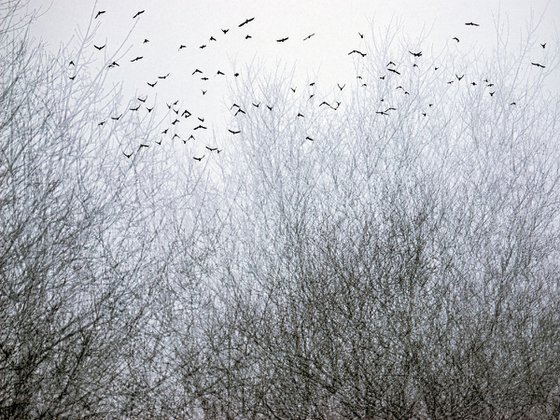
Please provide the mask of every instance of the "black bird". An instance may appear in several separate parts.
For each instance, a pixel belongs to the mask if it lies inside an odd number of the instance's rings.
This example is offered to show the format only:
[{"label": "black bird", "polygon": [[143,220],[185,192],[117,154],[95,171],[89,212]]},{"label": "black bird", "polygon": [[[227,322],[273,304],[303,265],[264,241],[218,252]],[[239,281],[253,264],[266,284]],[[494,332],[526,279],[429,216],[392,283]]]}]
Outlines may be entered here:
[{"label": "black bird", "polygon": [[198,48],[203,49],[207,47],[207,45],[205,44],[202,45]]},{"label": "black bird", "polygon": [[180,120],[179,119],[175,119],[171,124],[174,125],[180,122]]},{"label": "black bird", "polygon": [[458,44],[460,41],[458,37],[457,37],[453,37],[452,40],[455,40]]},{"label": "black bird", "polygon": [[476,86],[477,84],[477,83],[473,81],[474,82],[469,83],[473,86]]},{"label": "black bird", "polygon": [[144,57],[142,56],[137,56],[137,57],[131,60],[131,62],[135,62],[140,60]]},{"label": "black bird", "polygon": [[541,44],[540,44],[543,49],[547,48],[546,47],[546,42]]},{"label": "black bird", "polygon": [[149,145],[145,144],[140,144],[138,150],[140,150],[142,148],[149,148]]},{"label": "black bird", "polygon": [[381,80],[385,80],[385,77],[387,76],[384,75],[379,77]]},{"label": "black bird", "polygon": [[241,133],[241,130],[237,130],[237,131],[229,129],[228,130],[229,132],[234,135]]},{"label": "black bird", "polygon": [[186,108],[181,115],[183,117],[187,118],[191,116],[192,115]]},{"label": "black bird", "polygon": [[361,39],[365,38],[364,37],[364,34],[360,33],[359,31],[358,34]]},{"label": "black bird", "polygon": [[207,90],[201,90],[203,96],[204,95],[207,93]]},{"label": "black bird", "polygon": [[416,53],[412,52],[409,49],[409,53],[415,57],[420,57],[422,56],[422,52],[421,51]]},{"label": "black bird", "polygon": [[197,117],[200,122],[204,122],[205,120],[205,118],[201,117]]},{"label": "black bird", "polygon": [[275,40],[279,43],[281,43],[286,41],[290,38],[289,37],[286,37],[282,38]]},{"label": "black bird", "polygon": [[250,39],[253,37],[251,35],[247,34],[245,37],[245,39]]},{"label": "black bird", "polygon": [[240,74],[237,72],[235,72],[234,75],[234,77],[238,77]]},{"label": "black bird", "polygon": [[123,155],[127,158],[130,158],[133,154],[133,152],[132,152],[128,154],[123,151]]},{"label": "black bird", "polygon": [[108,67],[108,68],[119,67],[121,66],[115,61],[113,61]]},{"label": "black bird", "polygon": [[222,29],[220,30],[224,33],[222,34],[227,34],[229,31],[229,29]]},{"label": "black bird", "polygon": [[437,71],[439,68],[440,67],[434,67],[434,71]]},{"label": "black bird", "polygon": [[202,161],[205,156],[204,154],[203,156],[199,157],[193,157],[193,159],[200,162],[201,161]]},{"label": "black bird", "polygon": [[71,60],[68,65],[71,66],[69,65],[75,66],[75,64],[73,60]]},{"label": "black bird", "polygon": [[194,136],[192,134],[190,135],[189,136],[187,140],[188,141],[192,139],[193,141],[196,140]]},{"label": "black bird", "polygon": [[389,68],[388,71],[392,72],[398,75],[402,74],[401,73],[394,69]]},{"label": "black bird", "polygon": [[197,68],[197,69],[194,70],[192,74],[192,75],[196,75],[194,74],[198,73],[202,74],[203,72]]},{"label": "black bird", "polygon": [[309,39],[315,35],[315,33],[313,33],[309,35],[304,38],[303,41],[305,41]]},{"label": "black bird", "polygon": [[235,103],[234,102],[230,108],[230,110],[234,108],[238,108],[239,110],[240,106],[237,104]]},{"label": "black bird", "polygon": [[120,119],[121,118],[123,114],[120,115],[116,117],[111,117],[111,119],[116,121]]},{"label": "black bird", "polygon": [[75,81],[76,75],[72,76],[69,76],[69,79],[73,81],[74,79]]},{"label": "black bird", "polygon": [[516,102],[512,102],[511,101],[510,106],[517,105]]},{"label": "black bird", "polygon": [[272,112],[273,106],[266,105],[266,106],[270,112],[271,110]]},{"label": "black bird", "polygon": [[464,74],[460,76],[459,77],[456,73],[455,75],[458,81],[460,81],[464,78]]},{"label": "black bird", "polygon": [[397,65],[393,62],[391,61],[385,66],[387,67],[391,66],[395,66]]},{"label": "black bird", "polygon": [[239,107],[234,115],[236,117],[239,113],[246,114],[246,112],[242,109],[240,108]]},{"label": "black bird", "polygon": [[157,81],[153,82],[155,83],[151,83],[147,82],[147,84],[151,87],[155,87],[155,86],[157,83]]},{"label": "black bird", "polygon": [[149,39],[145,38],[143,41],[143,44],[149,43],[150,42]]},{"label": "black bird", "polygon": [[147,106],[146,109],[150,114],[154,108],[155,107],[148,108]]},{"label": "black bird", "polygon": [[176,106],[179,102],[179,100],[175,100],[172,104],[174,106]]},{"label": "black bird", "polygon": [[455,82],[452,80],[450,81],[448,81],[447,84],[452,84]]},{"label": "black bird", "polygon": [[299,112],[298,113],[296,117],[299,117],[304,118],[305,116]]},{"label": "black bird", "polygon": [[397,109],[393,107],[390,107],[386,109],[385,112],[392,111],[396,111]]},{"label": "black bird", "polygon": [[99,11],[98,11],[94,19],[96,19],[103,14],[107,12],[105,10],[101,10]]},{"label": "black bird", "polygon": [[310,141],[314,141],[314,139],[308,136],[307,135],[305,139]]},{"label": "black bird", "polygon": [[295,93],[297,88],[289,88],[291,89],[293,93]]},{"label": "black bird", "polygon": [[531,62],[532,65],[543,69],[547,67],[546,66],[539,63],[533,62]]},{"label": "black bird", "polygon": [[176,133],[175,133],[172,138],[173,141],[176,137],[177,138],[181,139],[181,137]]},{"label": "black bird", "polygon": [[383,111],[375,111],[376,114],[388,116],[389,114],[387,112]]},{"label": "black bird", "polygon": [[102,45],[103,46],[98,46],[94,44],[94,47],[98,50],[103,50],[101,49],[105,48],[106,44]]},{"label": "black bird", "polygon": [[167,75],[162,76],[158,76],[158,79],[165,79],[171,74],[169,73],[165,74]]},{"label": "black bird", "polygon": [[202,125],[199,125],[192,130],[195,131],[199,129],[207,129],[207,127]]},{"label": "black bird", "polygon": [[473,26],[477,27],[481,25],[478,24],[473,22],[469,22],[464,24],[467,26]]},{"label": "black bird", "polygon": [[140,10],[142,11],[138,11],[133,17],[133,19],[134,19],[139,16],[145,12],[145,10]]},{"label": "black bird", "polygon": [[337,85],[340,91],[342,91],[345,87],[346,85],[345,84],[341,86],[341,85],[337,83]]},{"label": "black bird", "polygon": [[253,17],[251,18],[249,18],[245,20],[245,21],[238,25],[238,27],[242,27],[247,24],[251,22],[256,18]]},{"label": "black bird", "polygon": [[222,71],[218,70],[216,74],[217,75],[225,75]]},{"label": "black bird", "polygon": [[347,54],[349,55],[354,54],[358,54],[362,56],[363,57],[365,57],[367,54],[354,49],[355,50],[353,50]]},{"label": "black bird", "polygon": [[168,132],[168,128],[164,129],[166,130],[163,130],[161,134],[167,134]]},{"label": "black bird", "polygon": [[103,126],[106,122],[107,121],[102,121],[98,123],[98,126]]},{"label": "black bird", "polygon": [[216,40],[212,35],[209,39],[209,41],[216,41]]},{"label": "black bird", "polygon": [[252,103],[253,106],[257,108],[261,107],[260,106],[260,103]]},{"label": "black bird", "polygon": [[182,44],[181,44],[178,49],[179,50],[186,48],[186,45]]},{"label": "black bird", "polygon": [[317,83],[313,82],[308,85],[310,86],[315,86],[315,84]]},{"label": "black bird", "polygon": [[155,141],[156,144],[161,145],[163,140],[162,138],[159,142],[157,141]]},{"label": "black bird", "polygon": [[492,92],[489,92],[490,96],[494,96],[495,92],[496,91]]},{"label": "black bird", "polygon": [[425,118],[427,115],[427,113],[423,112],[422,114]]},{"label": "black bird", "polygon": [[213,147],[205,146],[205,148],[211,152],[216,151],[218,148],[217,147]]},{"label": "black bird", "polygon": [[131,108],[128,110],[133,111],[139,111],[137,110],[141,107],[140,106],[139,104],[138,106],[134,108]]},{"label": "black bird", "polygon": [[207,77],[201,77],[201,80],[206,81],[210,79]]}]

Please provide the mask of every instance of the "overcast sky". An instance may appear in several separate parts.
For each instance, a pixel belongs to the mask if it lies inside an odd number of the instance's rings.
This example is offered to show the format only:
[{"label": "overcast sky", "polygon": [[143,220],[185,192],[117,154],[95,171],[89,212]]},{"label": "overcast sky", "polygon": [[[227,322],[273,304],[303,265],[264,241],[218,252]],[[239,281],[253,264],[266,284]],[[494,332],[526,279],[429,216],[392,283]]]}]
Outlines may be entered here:
[{"label": "overcast sky", "polygon": [[[226,110],[225,97],[231,84],[240,81],[232,76],[234,72],[244,73],[247,65],[253,61],[252,68],[272,69],[280,65],[295,69],[295,83],[301,86],[308,80],[318,80],[325,90],[336,89],[336,82],[347,83],[355,78],[353,67],[358,56],[347,57],[351,49],[366,50],[374,32],[381,32],[391,24],[396,25],[405,41],[401,48],[426,51],[453,48],[476,53],[490,53],[496,42],[496,26],[498,22],[510,31],[499,35],[505,39],[509,37],[512,50],[519,47],[519,38],[529,27],[530,22],[539,23],[535,36],[539,42],[547,43],[547,51],[535,50],[531,60],[544,61],[548,52],[558,48],[558,23],[560,19],[560,0],[477,0],[461,1],[439,0],[304,0],[240,0],[186,1],[180,0],[156,1],[138,0],[100,1],[70,0],[31,0],[31,7],[44,11],[33,28],[32,35],[44,41],[54,52],[61,43],[67,43],[77,28],[85,29],[93,13],[102,10],[107,11],[93,22],[100,24],[93,40],[96,45],[107,45],[98,55],[101,65],[115,52],[134,24],[132,35],[125,42],[119,68],[111,70],[115,81],[123,81],[129,96],[150,96],[150,101],[157,94],[158,107],[164,102],[179,99],[198,115],[217,117],[217,105]],[[147,84],[168,73],[170,78],[158,81],[157,87],[151,89]],[[248,17],[255,20],[240,28],[239,24]],[[477,28],[464,26],[470,20],[481,25]],[[140,10],[146,11],[133,21],[133,15]],[[138,56],[143,58],[134,64],[129,61]],[[204,74],[191,75],[198,67]],[[290,38],[282,44],[275,41],[285,37]],[[461,39],[460,45],[451,39],[455,36]],[[302,40],[310,34],[316,34],[307,41]],[[218,70],[223,71],[227,76],[216,75]],[[554,85],[560,79],[553,76]],[[187,47],[179,51],[181,43]],[[230,29],[225,35],[221,29]],[[210,41],[212,35],[217,41]]]}]

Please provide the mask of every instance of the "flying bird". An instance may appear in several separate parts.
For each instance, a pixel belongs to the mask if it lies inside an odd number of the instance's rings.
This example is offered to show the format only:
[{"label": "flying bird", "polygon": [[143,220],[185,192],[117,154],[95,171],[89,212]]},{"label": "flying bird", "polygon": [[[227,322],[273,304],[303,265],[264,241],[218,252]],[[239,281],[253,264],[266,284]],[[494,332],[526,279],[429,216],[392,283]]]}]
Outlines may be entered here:
[{"label": "flying bird", "polygon": [[453,37],[452,40],[455,40],[458,44],[460,41],[458,37],[457,37]]},{"label": "flying bird", "polygon": [[120,115],[116,117],[111,117],[111,119],[116,121],[120,119],[121,118],[123,114]]},{"label": "flying bird", "polygon": [[473,26],[477,27],[481,25],[478,24],[473,22],[468,22],[464,24],[467,26]]},{"label": "flying bird", "polygon": [[199,157],[193,157],[193,159],[200,162],[201,161],[202,161],[205,156],[204,154],[203,156]]},{"label": "flying bird", "polygon": [[250,39],[253,37],[251,35],[247,34],[245,37],[245,39]]},{"label": "flying bird", "polygon": [[199,129],[207,129],[207,127],[202,125],[199,125],[192,130],[195,131]]},{"label": "flying bird", "polygon": [[207,46],[208,45],[204,44],[198,47],[201,49],[203,49],[207,47]]},{"label": "flying bird", "polygon": [[533,62],[531,62],[532,65],[543,69],[547,67],[546,66],[539,63]]},{"label": "flying bird", "polygon": [[247,24],[251,22],[256,18],[253,17],[251,18],[247,18],[245,21],[238,25],[238,27],[242,27]]},{"label": "flying bird", "polygon": [[168,128],[164,129],[166,130],[163,130],[161,134],[167,134],[168,132]]},{"label": "flying bird", "polygon": [[398,75],[402,74],[401,73],[394,69],[390,68],[388,68],[388,71],[392,72]]},{"label": "flying bird", "polygon": [[385,66],[387,67],[391,66],[395,66],[397,65],[393,62],[391,61]]},{"label": "flying bird", "polygon": [[132,152],[128,154],[123,151],[123,155],[127,158],[130,158],[133,154],[133,152]]},{"label": "flying bird", "polygon": [[179,50],[186,48],[186,45],[182,44],[181,44],[178,49]]},{"label": "flying bird", "polygon": [[155,107],[148,108],[147,106],[146,109],[150,114],[154,108]]},{"label": "flying bird", "polygon": [[203,72],[197,68],[197,69],[194,70],[192,74],[192,75],[196,75],[194,74],[198,73],[202,74]]},{"label": "flying bird", "polygon": [[207,91],[208,90],[201,90],[202,94],[202,95],[206,95]]},{"label": "flying bird", "polygon": [[276,40],[278,43],[282,43],[288,40],[290,38],[288,37],[283,37],[285,38],[281,38]]},{"label": "flying bird", "polygon": [[131,62],[135,62],[140,60],[144,57],[142,56],[139,56],[135,57],[135,58],[131,60]]},{"label": "flying bird", "polygon": [[108,68],[119,67],[121,66],[115,61],[113,61],[108,67]]},{"label": "flying bird", "polygon": [[365,38],[364,37],[364,34],[360,33],[359,31],[358,34],[361,39]]},{"label": "flying bird", "polygon": [[224,33],[222,34],[227,34],[229,32],[229,28],[227,29],[222,29],[220,30]]},{"label": "flying bird", "polygon": [[310,141],[314,141],[314,139],[309,136],[308,137],[307,135],[305,139]]},{"label": "flying bird", "polygon": [[416,53],[412,52],[409,49],[409,53],[415,57],[420,57],[422,56],[422,52],[421,51]]},{"label": "flying bird", "polygon": [[337,83],[337,85],[340,91],[342,91],[346,85],[347,84],[345,84],[341,86],[341,85]]},{"label": "flying bird", "polygon": [[305,116],[301,113],[299,111],[296,117],[299,117],[304,118]]},{"label": "flying bird", "polygon": [[145,38],[143,41],[143,44],[149,43],[150,42],[149,39]]},{"label": "flying bird", "polygon": [[383,111],[375,111],[376,114],[387,116],[390,115],[387,112]]},{"label": "flying bird", "polygon": [[158,79],[165,79],[171,74],[169,73],[165,74],[167,75],[162,76],[158,76]]},{"label": "flying bird", "polygon": [[234,135],[242,133],[241,132],[241,130],[237,130],[237,131],[229,129],[228,130],[229,132]]},{"label": "flying bird", "polygon": [[155,83],[151,83],[147,82],[147,84],[151,87],[155,87],[155,86],[157,83],[157,81],[153,82]]},{"label": "flying bird", "polygon": [[540,44],[543,49],[547,48],[546,47],[546,43],[547,45],[546,41],[545,43]]},{"label": "flying bird", "polygon": [[103,14],[107,12],[105,10],[101,10],[99,11],[98,11],[94,19],[96,19]]},{"label": "flying bird", "polygon": [[138,11],[133,17],[134,20],[136,18],[145,12],[145,10],[140,10],[142,11]]},{"label": "flying bird", "polygon": [[355,50],[353,50],[347,54],[349,55],[354,54],[358,54],[362,56],[363,57],[365,57],[367,54],[354,49]]},{"label": "flying bird", "polygon": [[309,35],[304,38],[303,41],[305,41],[311,38],[316,34],[314,33],[313,33]]},{"label": "flying bird", "polygon": [[101,49],[105,48],[106,44],[102,45],[103,46],[98,46],[94,44],[94,47],[98,50],[103,50]]},{"label": "flying bird", "polygon": [[234,115],[236,117],[239,113],[246,114],[246,112],[242,109],[240,108],[239,107]]},{"label": "flying bird", "polygon": [[212,35],[209,39],[209,41],[216,41],[216,37],[215,39]]},{"label": "flying bird", "polygon": [[216,74],[217,75],[225,75],[222,71],[218,70]]},{"label": "flying bird", "polygon": [[75,66],[75,64],[73,60],[71,60],[68,65],[71,66],[69,65]]},{"label": "flying bird", "polygon": [[218,148],[217,147],[213,147],[205,146],[205,148],[211,152],[216,151]]},{"label": "flying bird", "polygon": [[140,150],[142,148],[149,148],[149,145],[145,144],[140,144],[138,150]]},{"label": "flying bird", "polygon": [[128,109],[131,111],[138,111],[138,110],[140,107],[140,105],[139,105],[136,107]]},{"label": "flying bird", "polygon": [[464,78],[464,74],[460,76],[459,77],[456,73],[455,75],[458,81],[460,81]]}]

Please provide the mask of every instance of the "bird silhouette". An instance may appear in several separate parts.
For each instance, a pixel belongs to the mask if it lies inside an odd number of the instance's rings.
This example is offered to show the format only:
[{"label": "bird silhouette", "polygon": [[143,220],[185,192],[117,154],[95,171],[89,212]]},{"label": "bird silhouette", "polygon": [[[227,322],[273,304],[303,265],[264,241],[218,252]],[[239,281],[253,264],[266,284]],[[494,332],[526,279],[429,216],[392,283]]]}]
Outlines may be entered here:
[{"label": "bird silhouette", "polygon": [[494,90],[493,92],[489,92],[489,93],[491,97],[494,96],[495,92]]},{"label": "bird silhouette", "polygon": [[269,111],[272,111],[273,110],[273,106],[266,105],[266,106]]},{"label": "bird silhouette", "polygon": [[69,76],[69,79],[73,81],[74,79],[75,81],[76,75],[72,76]]},{"label": "bird silhouette", "polygon": [[158,79],[166,79],[170,74],[171,73],[167,73],[167,74],[162,76],[158,76]]},{"label": "bird silhouette", "polygon": [[217,147],[213,147],[205,146],[205,148],[211,152],[216,151],[218,148]]},{"label": "bird silhouette", "polygon": [[380,75],[379,79],[384,80],[385,80],[386,75],[385,77],[385,75],[381,76]]},{"label": "bird silhouette", "polygon": [[120,65],[115,61],[112,62],[112,63],[108,65],[108,68],[120,67]]},{"label": "bird silhouette", "polygon": [[390,115],[387,112],[383,111],[375,111],[376,114],[387,116]]},{"label": "bird silhouette", "polygon": [[394,69],[390,68],[388,68],[388,71],[392,72],[398,75],[402,74],[401,73]]},{"label": "bird silhouette", "polygon": [[315,33],[311,33],[313,34],[310,34],[303,39],[303,41],[309,40],[311,38],[315,35]]},{"label": "bird silhouette", "polygon": [[250,39],[253,37],[251,35],[247,34],[245,37],[246,41],[248,39]]},{"label": "bird silhouette", "polygon": [[242,27],[247,24],[251,22],[256,18],[253,17],[251,18],[247,18],[245,21],[238,25],[238,27]]},{"label": "bird silhouette", "polygon": [[452,40],[455,40],[458,44],[460,41],[458,37],[457,37],[453,37]]},{"label": "bird silhouette", "polygon": [[242,133],[241,132],[241,130],[234,130],[228,129],[229,132],[234,135]]},{"label": "bird silhouette", "polygon": [[112,120],[117,121],[121,118],[123,114],[120,115],[115,117],[111,117]]},{"label": "bird silhouette", "polygon": [[305,139],[310,141],[314,141],[314,139],[309,136],[308,137],[307,135]]},{"label": "bird silhouette", "polygon": [[214,36],[210,36],[209,41],[217,41],[215,37]]},{"label": "bird silhouette", "polygon": [[207,46],[208,45],[204,44],[198,47],[201,49],[203,49],[207,47]]},{"label": "bird silhouette", "polygon": [[107,121],[102,121],[98,123],[98,126],[103,126],[106,122]]},{"label": "bird silhouette", "polygon": [[239,72],[235,72],[234,75],[234,77],[237,77],[241,74]]},{"label": "bird silhouette", "polygon": [[140,60],[144,57],[142,56],[139,56],[135,57],[135,58],[131,60],[131,62],[135,62]]},{"label": "bird silhouette", "polygon": [[207,127],[202,125],[199,125],[192,130],[195,131],[199,129],[205,129],[206,131]]},{"label": "bird silhouette", "polygon": [[473,81],[474,82],[469,83],[473,86],[476,86],[477,84],[477,83]]},{"label": "bird silhouette", "polygon": [[257,108],[261,107],[260,106],[260,103],[252,103],[253,106]]},{"label": "bird silhouette", "polygon": [[246,112],[242,109],[240,108],[239,107],[234,115],[236,117],[239,113],[246,114]]},{"label": "bird silhouette", "polygon": [[511,102],[510,105],[511,106],[517,105],[516,102]]},{"label": "bird silhouette", "polygon": [[129,153],[128,154],[123,151],[123,155],[128,159],[129,158],[133,155],[133,152]]},{"label": "bird silhouette", "polygon": [[533,62],[531,62],[532,65],[543,69],[547,67],[546,66],[539,63]]},{"label": "bird silhouette", "polygon": [[351,51],[347,54],[349,55],[354,54],[358,54],[362,56],[363,57],[364,57],[368,54],[359,51],[355,49]]},{"label": "bird silhouette", "polygon": [[140,10],[142,11],[138,11],[133,17],[134,20],[136,18],[145,12],[145,10]]},{"label": "bird silhouette", "polygon": [[175,125],[181,121],[178,119],[176,119],[170,124]]},{"label": "bird silhouette", "polygon": [[464,78],[464,74],[460,76],[459,77],[456,73],[455,75],[458,81],[460,81]]},{"label": "bird silhouette", "polygon": [[143,148],[149,148],[149,145],[145,144],[140,144],[138,148],[138,150],[142,149]]},{"label": "bird silhouette", "polygon": [[221,75],[225,76],[225,75],[222,71],[218,70],[216,74],[217,75]]},{"label": "bird silhouette", "polygon": [[298,112],[299,113],[295,116],[298,117],[304,118],[305,117],[302,113]]},{"label": "bird silhouette", "polygon": [[155,82],[151,83],[147,82],[148,85],[153,88],[157,83],[157,79]]},{"label": "bird silhouette", "polygon": [[103,14],[107,13],[106,12],[105,10],[102,10],[98,11],[94,19],[96,19]]},{"label": "bird silhouette", "polygon": [[143,41],[143,44],[149,43],[150,42],[149,39],[145,38]]},{"label": "bird silhouette", "polygon": [[288,40],[290,38],[288,37],[283,37],[285,38],[281,38],[276,40],[278,43],[282,43]]},{"label": "bird silhouette", "polygon": [[365,38],[364,37],[364,34],[360,33],[359,31],[358,34],[361,39]]},{"label": "bird silhouette", "polygon": [[222,31],[224,35],[228,33],[229,31],[229,29],[221,29],[221,31]]},{"label": "bird silhouette", "polygon": [[476,27],[480,26],[479,24],[472,22],[468,22],[464,24],[467,26],[472,26]]},{"label": "bird silhouette", "polygon": [[167,134],[168,132],[168,128],[164,129],[166,130],[163,130],[161,134]]},{"label": "bird silhouette", "polygon": [[207,91],[208,90],[201,90],[202,94],[202,95],[206,95]]},{"label": "bird silhouette", "polygon": [[395,66],[397,65],[393,62],[391,61],[385,66],[387,67],[391,66]]},{"label": "bird silhouette", "polygon": [[546,47],[546,43],[547,45],[546,41],[545,43],[540,44],[543,49],[547,48]]},{"label": "bird silhouette", "polygon": [[197,68],[193,71],[192,75],[194,75],[198,73],[202,74],[203,72]]},{"label": "bird silhouette", "polygon": [[345,84],[341,86],[341,85],[337,83],[337,85],[340,91],[341,91],[345,88],[346,84]]},{"label": "bird silhouette", "polygon": [[154,108],[155,107],[148,108],[147,106],[146,109],[150,114]]},{"label": "bird silhouette", "polygon": [[139,104],[138,106],[133,108],[129,108],[130,111],[139,111],[137,110],[141,107],[140,106]]},{"label": "bird silhouette", "polygon": [[94,47],[98,50],[103,50],[101,49],[105,48],[106,44],[102,45],[103,46],[98,46],[94,44]]},{"label": "bird silhouette", "polygon": [[71,60],[68,65],[71,66],[69,65],[75,66],[75,64],[73,60]]},{"label": "bird silhouette", "polygon": [[187,45],[181,44],[178,49],[179,50],[181,50],[187,47],[185,46]]},{"label": "bird silhouette", "polygon": [[193,159],[200,162],[204,159],[205,155],[204,155],[200,157],[193,157]]},{"label": "bird silhouette", "polygon": [[409,53],[415,57],[420,57],[422,56],[422,52],[421,51],[416,53],[412,52],[409,49]]}]

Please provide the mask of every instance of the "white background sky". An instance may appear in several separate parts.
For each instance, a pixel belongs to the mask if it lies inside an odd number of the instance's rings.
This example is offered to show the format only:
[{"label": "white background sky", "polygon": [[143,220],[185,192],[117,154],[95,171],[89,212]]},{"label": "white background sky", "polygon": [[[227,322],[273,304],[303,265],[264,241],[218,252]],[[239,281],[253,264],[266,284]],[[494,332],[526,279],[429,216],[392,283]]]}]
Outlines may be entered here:
[{"label": "white background sky", "polygon": [[[337,0],[235,0],[193,1],[101,0],[97,2],[81,0],[32,0],[30,6],[44,11],[33,29],[32,35],[44,41],[53,51],[71,38],[77,28],[85,29],[94,10],[106,10],[105,14],[94,22],[100,24],[94,39],[96,44],[108,44],[97,56],[105,61],[115,51],[132,26],[136,23],[133,33],[125,43],[126,54],[119,60],[121,67],[113,71],[114,81],[124,81],[129,97],[149,95],[157,107],[164,108],[163,102],[179,99],[195,115],[217,118],[217,106],[227,115],[224,98],[229,84],[237,81],[232,76],[233,71],[244,72],[245,66],[253,60],[271,68],[282,62],[290,68],[295,64],[296,83],[303,87],[306,80],[319,80],[324,90],[336,89],[336,82],[345,83],[354,81],[353,60],[346,55],[353,48],[366,50],[365,43],[372,38],[372,30],[381,31],[392,23],[397,24],[402,35],[410,40],[402,48],[427,51],[431,48],[458,48],[471,52],[491,52],[496,39],[496,23],[498,19],[509,28],[510,48],[517,48],[520,35],[527,31],[531,20],[535,24],[542,20],[535,36],[539,42],[547,42],[547,51],[534,50],[534,60],[542,62],[549,51],[559,48],[560,0],[471,0],[467,1],[445,0]],[[171,72],[169,79],[158,83],[157,90],[147,87],[146,82]],[[210,79],[206,82],[190,75],[195,68],[201,68]],[[255,17],[254,21],[242,28],[236,26],[248,17]],[[480,28],[465,27],[464,23],[470,21],[480,23]],[[145,13],[136,21],[132,19],[133,13],[145,9]],[[218,68],[228,74],[226,78],[215,76]],[[275,40],[286,36],[290,38],[286,43],[278,44]],[[301,39],[312,33],[317,34],[305,43]],[[557,88],[560,77],[553,77],[553,89]],[[144,56],[140,62],[129,63],[136,56]],[[459,45],[450,39],[456,35],[462,40]],[[426,36],[422,43],[416,43],[423,32]],[[227,35],[222,34],[221,28],[231,28]],[[365,33],[365,40],[359,39],[358,32]],[[186,49],[178,51],[179,44],[186,44]],[[214,36],[218,42],[209,42],[209,36]],[[144,37],[151,41],[143,45]],[[209,91],[203,97],[201,89]],[[253,39],[245,40],[248,33]],[[207,49],[198,48],[206,43]]]}]

